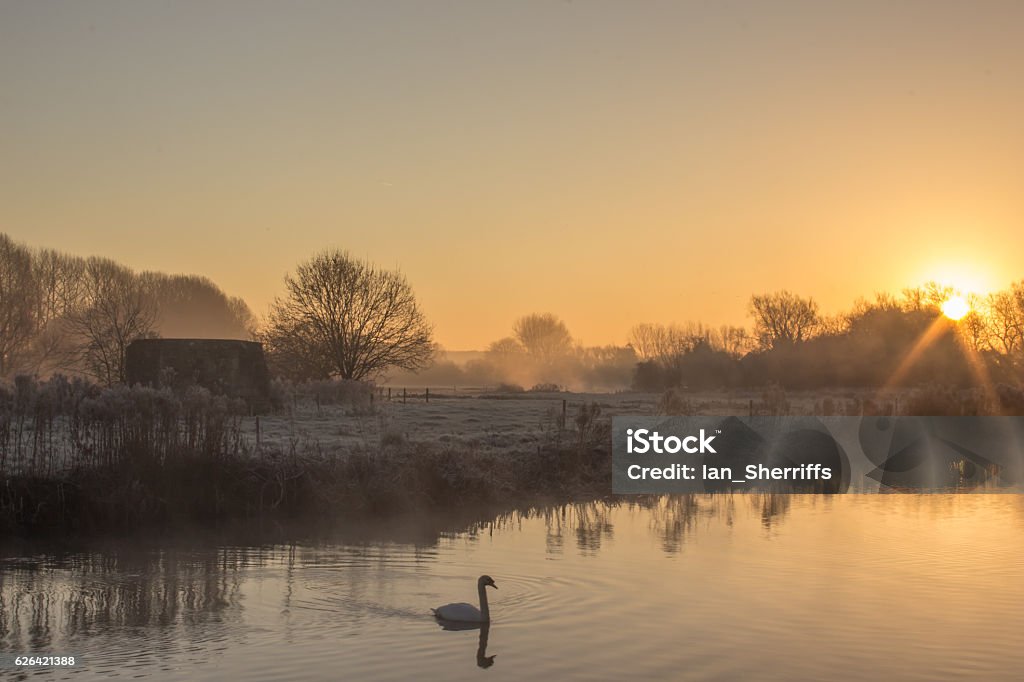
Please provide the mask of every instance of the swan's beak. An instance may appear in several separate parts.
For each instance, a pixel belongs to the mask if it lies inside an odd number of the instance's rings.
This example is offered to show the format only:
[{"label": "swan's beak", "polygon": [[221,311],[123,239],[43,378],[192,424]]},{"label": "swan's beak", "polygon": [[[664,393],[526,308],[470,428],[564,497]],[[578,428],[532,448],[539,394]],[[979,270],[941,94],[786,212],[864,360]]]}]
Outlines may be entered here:
[{"label": "swan's beak", "polygon": [[498,586],[494,583],[492,581],[491,585],[494,589],[498,589]]}]

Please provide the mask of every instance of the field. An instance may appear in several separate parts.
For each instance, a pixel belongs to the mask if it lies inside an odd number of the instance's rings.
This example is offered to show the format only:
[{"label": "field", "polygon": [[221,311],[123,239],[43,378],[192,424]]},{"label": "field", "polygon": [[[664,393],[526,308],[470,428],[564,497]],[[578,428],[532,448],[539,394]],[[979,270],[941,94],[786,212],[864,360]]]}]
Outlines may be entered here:
[{"label": "field", "polygon": [[[298,400],[281,414],[245,418],[242,425],[243,438],[254,448],[284,451],[307,450],[314,444],[331,453],[342,453],[354,447],[375,447],[391,441],[425,441],[486,451],[535,450],[545,436],[559,429],[565,403],[565,426],[570,429],[582,406],[598,404],[602,416],[654,413],[659,396],[647,394],[592,394],[528,393],[507,395],[487,393],[452,392],[449,387],[447,395],[434,389],[427,403],[423,392],[410,393],[403,404],[400,392],[390,401],[375,398],[372,404],[366,401],[355,404],[320,404],[311,399]],[[257,444],[257,420],[259,424],[259,440]]]},{"label": "field", "polygon": [[386,388],[377,390],[371,401],[369,395],[337,404],[306,395],[296,399],[278,414],[244,418],[241,429],[245,442],[255,450],[309,451],[313,445],[327,453],[342,453],[354,447],[375,447],[390,441],[441,443],[462,449],[490,452],[532,451],[549,439],[552,433],[563,429],[574,430],[574,422],[583,409],[593,410],[596,404],[601,418],[626,415],[684,414],[718,416],[760,414],[775,415],[860,414],[866,405],[889,411],[898,405],[896,396],[841,390],[824,396],[821,392],[784,393],[776,390],[729,391],[692,393],[671,391],[665,394],[624,392],[616,393],[523,392],[501,393],[477,389],[448,389],[431,389],[428,403],[424,389],[408,392],[403,402],[402,389],[392,389],[389,401]]}]

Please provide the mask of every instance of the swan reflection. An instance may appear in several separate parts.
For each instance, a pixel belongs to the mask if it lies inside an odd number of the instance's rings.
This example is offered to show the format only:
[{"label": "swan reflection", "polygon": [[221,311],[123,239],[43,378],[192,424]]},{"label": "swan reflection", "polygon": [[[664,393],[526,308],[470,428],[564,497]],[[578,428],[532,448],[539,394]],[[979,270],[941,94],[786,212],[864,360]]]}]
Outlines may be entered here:
[{"label": "swan reflection", "polygon": [[482,668],[490,668],[494,663],[495,655],[487,656],[486,651],[488,640],[490,624],[483,624],[480,628],[479,642],[476,657],[477,665]]},{"label": "swan reflection", "polygon": [[488,644],[490,625],[489,620],[478,622],[467,621],[447,620],[435,614],[436,621],[442,630],[451,631],[479,630],[478,647],[476,653],[476,663],[478,667],[487,668],[493,666],[496,655],[492,655],[488,656],[486,652]]},{"label": "swan reflection", "polygon": [[494,665],[494,660],[497,654],[488,656],[486,652],[489,638],[490,623],[475,623],[446,621],[440,619],[436,620],[443,630],[452,631],[479,630],[478,647],[476,653],[476,666],[483,668],[488,668]]}]

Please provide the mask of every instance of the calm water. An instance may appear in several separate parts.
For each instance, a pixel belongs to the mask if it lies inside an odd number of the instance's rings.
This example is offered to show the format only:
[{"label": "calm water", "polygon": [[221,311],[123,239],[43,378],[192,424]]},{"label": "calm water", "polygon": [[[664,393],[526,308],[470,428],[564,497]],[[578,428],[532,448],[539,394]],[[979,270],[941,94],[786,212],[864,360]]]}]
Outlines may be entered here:
[{"label": "calm water", "polygon": [[[108,543],[86,552],[5,558],[0,566],[0,630],[4,653],[76,654],[85,662],[74,670],[36,672],[45,678],[280,679],[597,679],[635,676],[682,679],[1021,680],[1024,662],[1024,497],[1014,496],[670,497],[645,504],[567,506],[499,520],[472,531],[404,543],[366,530],[358,541],[334,538],[300,543],[182,549],[181,542],[143,550]],[[480,631],[444,631],[430,618],[429,607],[452,601],[475,601],[475,577],[492,574],[500,589],[490,592],[494,621],[483,643]]]}]

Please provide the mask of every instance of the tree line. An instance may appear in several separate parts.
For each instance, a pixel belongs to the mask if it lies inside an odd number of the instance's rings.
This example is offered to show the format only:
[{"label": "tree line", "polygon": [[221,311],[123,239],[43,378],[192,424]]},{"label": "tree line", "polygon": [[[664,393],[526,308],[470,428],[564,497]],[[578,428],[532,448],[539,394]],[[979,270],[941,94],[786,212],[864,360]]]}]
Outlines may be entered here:
[{"label": "tree line", "polygon": [[107,259],[74,257],[51,250],[32,250],[0,234],[0,377],[21,373],[47,374],[59,371],[87,375],[107,385],[125,381],[124,351],[134,339],[158,336],[254,338],[262,342],[274,374],[297,381],[332,379],[367,380],[401,372],[417,373],[428,383],[482,385],[508,383],[520,386],[657,390],[673,387],[716,388],[776,384],[796,388],[908,385],[933,381],[965,386],[988,382],[1020,383],[1024,374],[1024,281],[984,297],[971,297],[968,313],[957,322],[942,316],[941,307],[956,291],[934,284],[859,300],[849,312],[823,316],[815,299],[784,291],[752,295],[749,304],[750,327],[685,324],[638,324],[630,330],[626,345],[582,346],[557,315],[536,312],[513,321],[509,335],[492,342],[480,357],[461,365],[446,359],[407,279],[400,272],[383,269],[338,250],[326,250],[301,263],[284,280],[284,292],[273,301],[266,316],[259,323],[241,298],[229,297],[207,278],[133,271]]},{"label": "tree line", "polygon": [[612,389],[630,387],[648,392],[673,388],[712,389],[773,385],[796,388],[913,386],[928,383],[968,386],[1003,383],[1016,386],[1024,380],[1024,281],[984,297],[969,297],[970,311],[958,322],[944,317],[941,306],[958,292],[935,283],[857,301],[850,311],[823,316],[815,299],[783,291],[751,295],[748,306],[750,328],[732,325],[712,326],[697,322],[678,324],[641,323],[630,329],[626,345],[587,347],[578,344],[563,321],[551,313],[530,314],[513,322],[511,335],[492,342],[482,356],[461,365],[441,357],[423,376],[436,384],[494,385],[500,382],[538,388]]},{"label": "tree line", "polygon": [[650,390],[682,385],[697,388],[777,384],[793,388],[911,386],[930,382],[961,386],[1002,383],[1017,385],[1024,379],[1024,282],[1016,283],[1004,291],[968,298],[969,312],[958,321],[943,316],[942,305],[959,292],[932,282],[894,295],[885,293],[857,301],[851,310],[832,316],[822,315],[814,299],[785,291],[753,295],[748,308],[753,322],[751,332],[729,328],[716,333],[696,325],[685,329],[654,326],[655,333],[642,327],[634,330],[634,337],[662,339],[658,344],[636,342],[635,348],[646,348],[635,371],[634,387]]},{"label": "tree line", "polygon": [[46,375],[61,373],[87,376],[106,386],[126,382],[125,350],[133,340],[156,337],[257,339],[263,343],[273,370],[279,376],[296,380],[341,379],[365,380],[391,367],[414,371],[428,365],[433,355],[432,328],[423,315],[410,285],[401,273],[384,270],[339,251],[325,251],[302,263],[284,279],[285,293],[274,301],[265,319],[258,322],[242,298],[228,296],[209,279],[191,275],[171,275],[155,272],[137,272],[106,258],[80,258],[49,249],[31,249],[0,233],[0,378],[21,374]]},{"label": "tree line", "polygon": [[160,336],[248,338],[255,332],[255,318],[242,298],[230,297],[207,278],[188,275],[169,275],[157,272],[136,272],[107,258],[73,256],[49,249],[31,249],[0,233],[0,378],[20,374],[48,375],[59,372],[87,376],[107,386],[125,381],[125,348],[135,339]]}]

